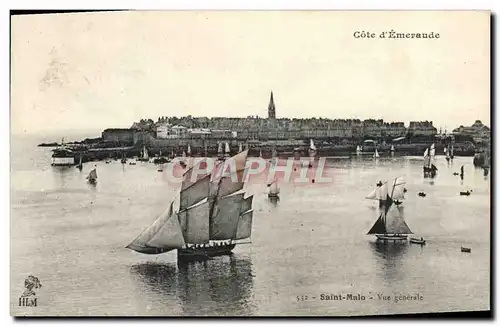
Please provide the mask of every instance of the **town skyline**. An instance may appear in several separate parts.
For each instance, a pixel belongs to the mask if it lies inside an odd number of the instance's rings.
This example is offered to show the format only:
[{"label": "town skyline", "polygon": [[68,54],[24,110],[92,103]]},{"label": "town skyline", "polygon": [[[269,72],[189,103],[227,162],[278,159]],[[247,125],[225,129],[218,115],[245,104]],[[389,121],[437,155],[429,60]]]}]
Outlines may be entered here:
[{"label": "town skyline", "polygon": [[[38,133],[68,129],[79,130],[129,127],[135,121],[162,116],[224,117],[244,118],[248,116],[266,117],[270,91],[274,92],[276,118],[379,119],[390,122],[432,121],[435,127],[451,129],[479,120],[490,126],[489,26],[482,18],[488,12],[450,12],[434,22],[432,13],[370,13],[370,24],[375,29],[385,29],[388,22],[396,29],[419,30],[424,20],[428,29],[440,31],[444,36],[438,40],[389,42],[382,40],[358,40],[352,34],[366,19],[363,13],[306,12],[124,12],[20,16],[12,18],[12,34],[11,133]],[[471,26],[457,28],[461,19],[471,19]]]}]

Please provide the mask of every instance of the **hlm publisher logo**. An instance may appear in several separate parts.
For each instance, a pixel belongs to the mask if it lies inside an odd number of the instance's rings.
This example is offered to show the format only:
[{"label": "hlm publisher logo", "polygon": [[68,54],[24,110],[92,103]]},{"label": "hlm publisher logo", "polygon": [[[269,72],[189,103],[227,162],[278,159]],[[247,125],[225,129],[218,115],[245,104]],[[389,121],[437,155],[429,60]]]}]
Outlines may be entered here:
[{"label": "hlm publisher logo", "polygon": [[30,275],[25,280],[24,284],[25,290],[19,299],[19,306],[24,307],[36,307],[37,305],[37,297],[35,291],[34,293],[34,289],[39,289],[43,286],[42,285],[40,281],[37,277]]}]

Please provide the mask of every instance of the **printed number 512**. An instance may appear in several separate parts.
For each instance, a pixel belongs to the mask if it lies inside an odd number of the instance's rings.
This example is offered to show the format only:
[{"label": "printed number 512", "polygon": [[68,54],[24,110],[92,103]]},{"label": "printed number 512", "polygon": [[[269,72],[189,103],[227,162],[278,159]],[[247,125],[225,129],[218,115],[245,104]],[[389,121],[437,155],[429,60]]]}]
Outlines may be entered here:
[{"label": "printed number 512", "polygon": [[297,296],[297,301],[306,301],[308,300],[308,296],[306,295],[300,295],[302,296]]}]

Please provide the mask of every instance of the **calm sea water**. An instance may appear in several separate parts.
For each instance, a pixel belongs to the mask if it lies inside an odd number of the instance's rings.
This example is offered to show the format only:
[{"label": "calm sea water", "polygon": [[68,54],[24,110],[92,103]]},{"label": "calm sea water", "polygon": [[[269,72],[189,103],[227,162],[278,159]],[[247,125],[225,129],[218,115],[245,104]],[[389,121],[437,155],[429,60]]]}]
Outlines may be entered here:
[{"label": "calm sea water", "polygon": [[[50,149],[35,147],[41,139],[13,137],[12,142],[11,165],[11,312],[16,315],[109,315],[120,316],[152,315],[167,316],[190,315],[229,315],[284,316],[353,315],[482,310],[490,309],[490,178],[472,166],[472,158],[457,158],[449,166],[442,156],[437,158],[438,175],[433,180],[422,178],[422,158],[413,157],[370,159],[328,159],[325,173],[334,180],[328,184],[303,184],[281,183],[280,202],[270,202],[265,192],[265,182],[254,182],[246,186],[247,193],[254,194],[254,216],[252,244],[237,246],[232,257],[220,257],[207,262],[177,265],[175,252],[154,256],[138,254],[124,247],[163,212],[177,192],[153,164],[139,163],[135,166],[101,162],[85,164],[82,172],[75,168],[61,169],[50,166]],[[401,213],[416,236],[427,238],[427,245],[378,245],[366,234],[379,215],[377,204],[364,198],[379,180],[389,180],[397,176],[405,176],[408,192]],[[31,274],[38,277],[43,286],[38,290],[38,307],[18,307],[18,299],[24,290],[24,279]],[[346,294],[363,295],[365,300],[320,300],[322,294]],[[85,177],[95,163],[99,174],[98,184],[93,188],[85,182]],[[394,295],[420,295],[422,300],[394,301]],[[453,175],[462,164],[465,170],[465,180]],[[468,188],[474,190],[470,197],[459,196],[459,192]],[[473,249],[469,255],[460,251],[460,245]],[[378,294],[390,296],[392,300],[378,300]],[[428,194],[424,199],[416,195],[420,190]]]}]

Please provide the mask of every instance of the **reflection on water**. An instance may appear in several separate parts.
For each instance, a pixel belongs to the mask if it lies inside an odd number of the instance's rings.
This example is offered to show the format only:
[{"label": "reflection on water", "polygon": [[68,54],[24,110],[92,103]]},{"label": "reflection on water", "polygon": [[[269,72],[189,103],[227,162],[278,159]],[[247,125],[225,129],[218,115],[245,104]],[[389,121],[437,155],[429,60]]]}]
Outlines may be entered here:
[{"label": "reflection on water", "polygon": [[220,257],[202,262],[180,262],[176,265],[172,263],[148,263],[133,265],[130,269],[131,274],[139,281],[145,284],[149,293],[164,296],[174,296],[181,307],[183,315],[252,315],[250,300],[253,286],[253,277],[252,264],[250,258],[232,256]]},{"label": "reflection on water", "polygon": [[269,197],[269,202],[270,202],[272,206],[277,207],[277,206],[279,202],[279,197]]},{"label": "reflection on water", "polygon": [[408,250],[408,244],[404,242],[386,242],[377,241],[373,242],[370,242],[378,267],[378,275],[387,283],[392,283],[404,279],[403,264],[403,260],[404,256]]}]

